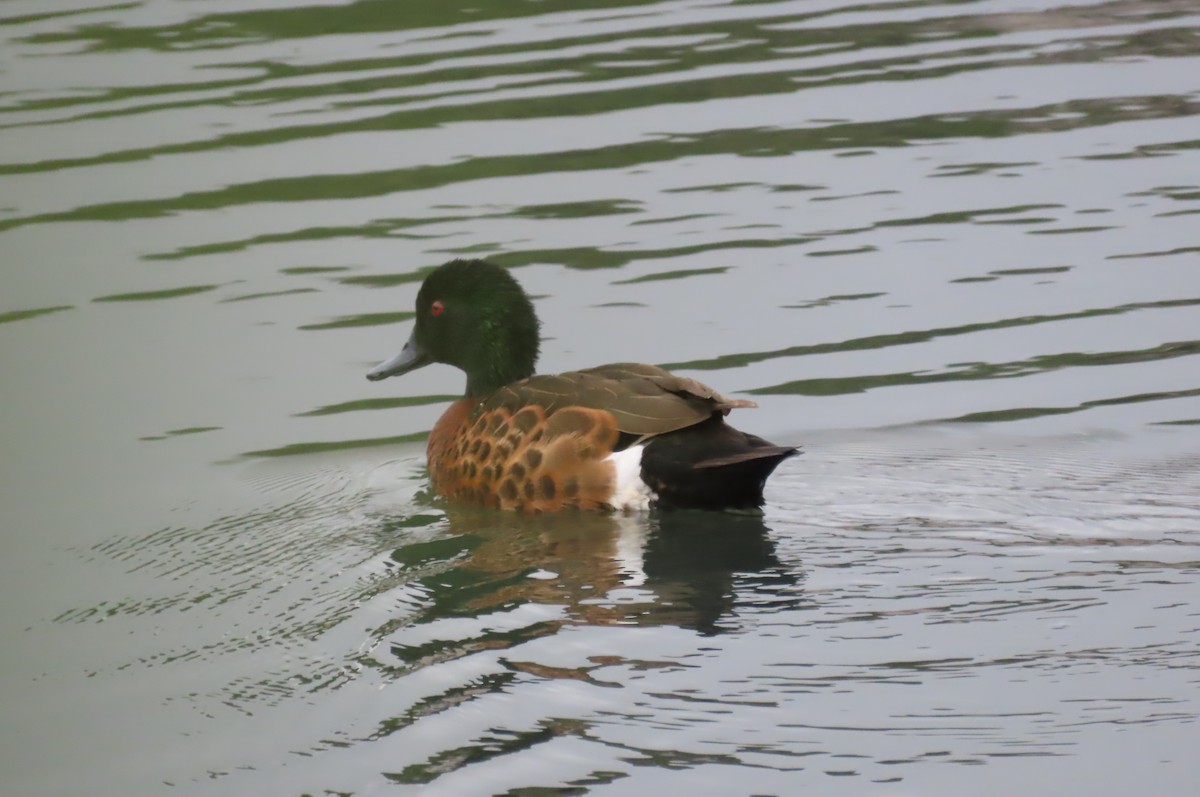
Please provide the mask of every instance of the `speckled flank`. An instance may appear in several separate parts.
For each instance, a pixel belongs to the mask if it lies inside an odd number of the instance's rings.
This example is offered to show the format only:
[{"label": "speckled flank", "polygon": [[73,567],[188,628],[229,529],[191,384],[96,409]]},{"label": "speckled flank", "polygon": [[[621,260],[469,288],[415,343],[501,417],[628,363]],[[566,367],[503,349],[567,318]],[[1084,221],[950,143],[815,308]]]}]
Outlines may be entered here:
[{"label": "speckled flank", "polygon": [[541,407],[527,405],[514,414],[504,407],[483,411],[473,400],[463,399],[450,406],[432,431],[428,447],[432,486],[438,493],[452,499],[481,506],[535,512],[556,511],[566,507],[601,509],[610,507],[615,483],[615,467],[606,460],[618,438],[617,424],[611,413],[590,408],[568,407],[555,411],[547,418]]}]

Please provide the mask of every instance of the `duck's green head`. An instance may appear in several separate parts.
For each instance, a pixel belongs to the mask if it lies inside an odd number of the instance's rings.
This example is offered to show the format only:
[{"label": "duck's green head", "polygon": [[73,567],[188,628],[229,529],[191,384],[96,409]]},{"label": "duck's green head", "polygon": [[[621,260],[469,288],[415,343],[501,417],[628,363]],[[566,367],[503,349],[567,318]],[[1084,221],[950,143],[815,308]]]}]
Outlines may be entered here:
[{"label": "duck's green head", "polygon": [[406,373],[433,362],[446,363],[462,369],[467,375],[466,396],[483,396],[511,382],[532,376],[539,349],[539,324],[530,300],[516,280],[503,268],[483,260],[453,260],[434,270],[425,280],[417,295],[415,325],[410,338],[400,353],[369,372],[367,378],[374,381]]}]

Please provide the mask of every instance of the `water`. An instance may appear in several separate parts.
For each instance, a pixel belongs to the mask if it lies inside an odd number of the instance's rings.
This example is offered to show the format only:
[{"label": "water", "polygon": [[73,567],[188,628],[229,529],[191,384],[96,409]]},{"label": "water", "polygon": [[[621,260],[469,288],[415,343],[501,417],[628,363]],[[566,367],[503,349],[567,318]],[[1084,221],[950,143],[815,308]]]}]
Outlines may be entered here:
[{"label": "water", "polygon": [[[1187,793],[1195,782],[1200,635],[1200,272],[1198,259],[1200,10],[1194,3],[739,3],[446,4],[225,2],[43,3],[0,1],[0,446],[2,784],[12,794],[701,794]],[[700,514],[523,518],[447,507],[426,495],[421,440],[463,377],[439,367],[373,386],[362,375],[407,337],[415,287],[427,269],[453,256],[486,256],[515,269],[544,321],[543,372],[630,359],[667,365],[762,406],[734,414],[740,428],[806,449],[772,479],[762,519]]]}]

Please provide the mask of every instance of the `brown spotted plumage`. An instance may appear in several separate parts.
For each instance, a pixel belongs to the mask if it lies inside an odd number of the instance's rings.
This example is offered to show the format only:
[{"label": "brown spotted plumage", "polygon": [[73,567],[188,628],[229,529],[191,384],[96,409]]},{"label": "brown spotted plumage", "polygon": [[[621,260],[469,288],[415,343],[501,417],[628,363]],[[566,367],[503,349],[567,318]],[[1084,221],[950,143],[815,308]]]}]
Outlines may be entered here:
[{"label": "brown spotted plumage", "polygon": [[[537,513],[572,508],[595,510],[656,505],[747,509],[761,505],[763,483],[781,460],[797,452],[792,446],[777,446],[728,426],[723,419],[732,409],[756,406],[752,401],[727,399],[701,383],[646,364],[622,363],[553,375],[532,375],[538,347],[538,324],[529,299],[506,271],[484,261],[453,261],[430,273],[418,294],[416,327],[402,353],[367,374],[373,380],[404,373],[434,361],[456,365],[468,373],[467,395],[450,406],[431,432],[427,450],[433,490],[451,499],[475,505]],[[634,455],[632,473],[613,456],[623,452]]]},{"label": "brown spotted plumage", "polygon": [[464,399],[454,403],[433,429],[427,448],[432,484],[437,493],[466,503],[531,512],[553,512],[564,508],[605,509],[613,490],[615,474],[612,464],[604,461],[618,441],[618,431],[613,414],[586,407],[564,407],[550,412],[535,404],[522,407],[515,412],[504,406],[489,406],[488,402]]}]

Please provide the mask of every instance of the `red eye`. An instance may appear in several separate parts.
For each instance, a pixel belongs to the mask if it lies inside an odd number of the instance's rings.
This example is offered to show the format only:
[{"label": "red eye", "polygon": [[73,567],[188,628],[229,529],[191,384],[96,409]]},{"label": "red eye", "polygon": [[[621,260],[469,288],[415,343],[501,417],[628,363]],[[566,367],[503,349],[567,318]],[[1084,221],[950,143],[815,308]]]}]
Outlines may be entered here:
[{"label": "red eye", "polygon": [[440,316],[445,310],[443,303],[439,300],[434,300],[430,306],[430,313],[434,316]]}]

